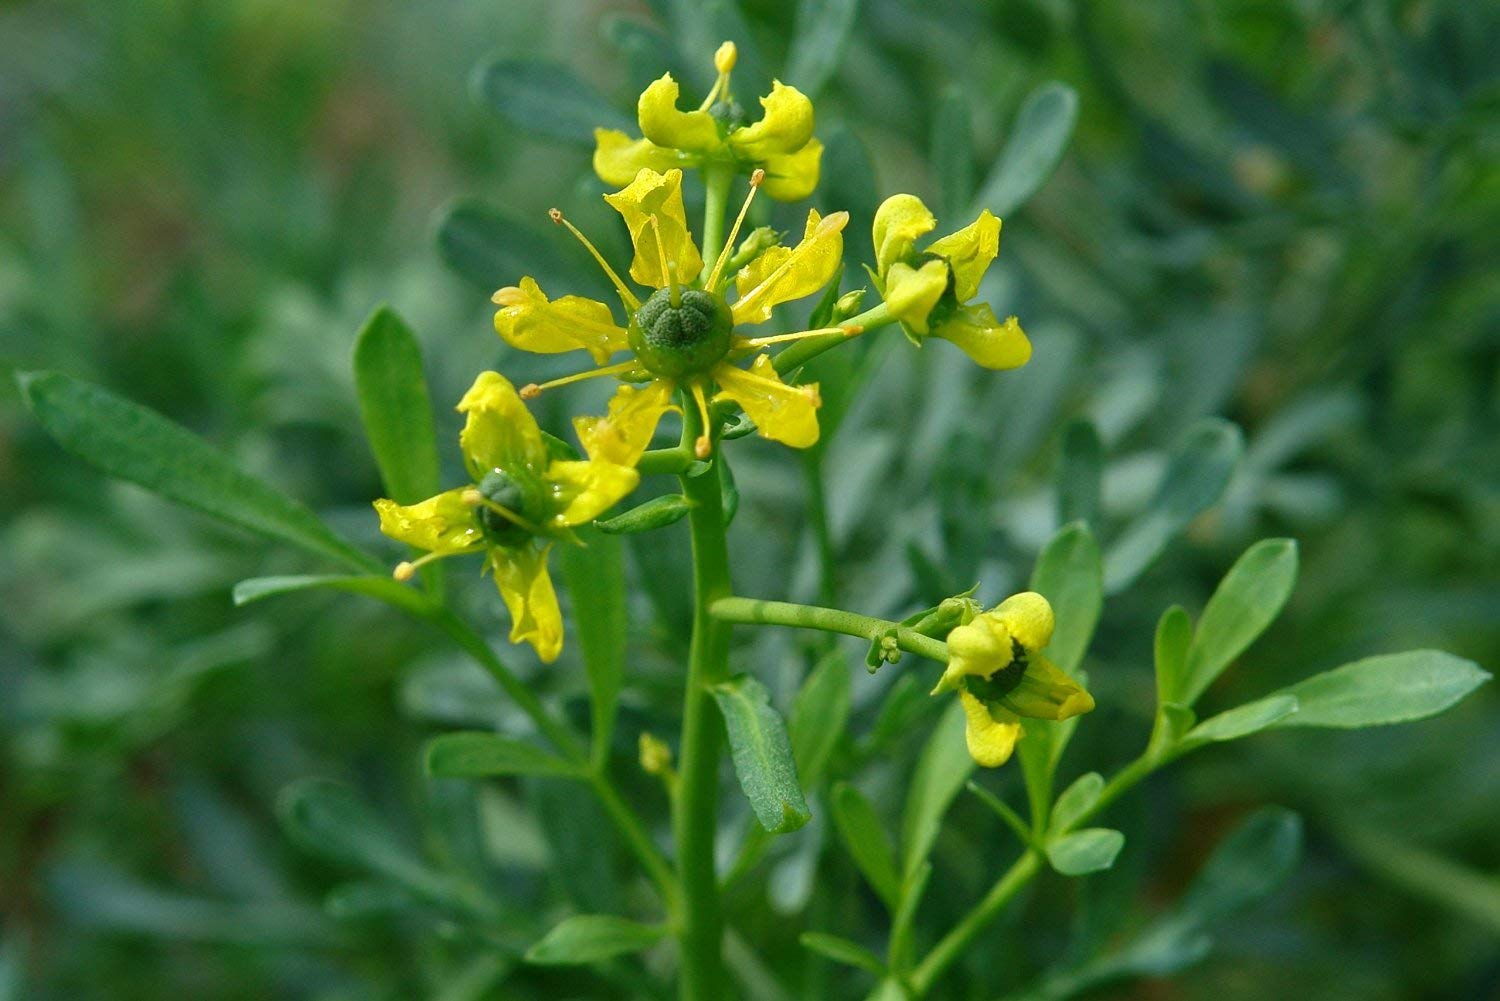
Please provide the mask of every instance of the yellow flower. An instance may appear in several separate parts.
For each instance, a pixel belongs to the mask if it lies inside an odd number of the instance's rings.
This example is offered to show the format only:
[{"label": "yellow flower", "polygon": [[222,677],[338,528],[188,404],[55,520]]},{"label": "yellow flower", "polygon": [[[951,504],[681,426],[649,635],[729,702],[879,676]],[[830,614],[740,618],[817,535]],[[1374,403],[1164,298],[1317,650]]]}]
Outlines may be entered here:
[{"label": "yellow flower", "polygon": [[529,642],[543,661],[551,662],[560,654],[563,638],[561,614],[546,567],[552,537],[566,533],[568,528],[594,519],[635,488],[639,478],[634,468],[609,461],[584,442],[587,460],[554,457],[534,419],[512,385],[500,373],[483,372],[456,408],[467,417],[460,435],[460,446],[472,483],[407,506],[385,498],[374,502],[383,534],[427,552],[425,557],[398,565],[394,576],[407,581],[422,563],[462,553],[482,552],[512,619],[511,642]]},{"label": "yellow flower", "polygon": [[765,170],[765,194],[782,202],[804,199],[817,187],[823,145],[813,136],[814,113],[811,101],[797,89],[774,80],[771,93],[759,99],[764,112],[758,122],[746,123],[742,109],[731,97],[730,78],[737,54],[732,42],[723,43],[714,57],[718,78],[701,107],[687,112],[677,108],[681,90],[670,72],[649,85],[638,100],[638,122],[644,137],[635,140],[619,130],[595,129],[594,171],[608,184],[629,185],[643,167],[662,173],[674,167],[700,168],[720,164],[747,173],[756,168]]},{"label": "yellow flower", "polygon": [[[717,260],[707,267],[687,225],[682,196],[682,170],[674,168],[661,173],[644,166],[624,188],[604,198],[624,219],[635,249],[628,275],[654,291],[642,302],[575,227],[553,209],[553,218],[581,240],[612,280],[629,315],[626,326],[617,326],[607,305],[573,296],[549,301],[530,277],[497,293],[496,330],[510,345],[535,352],[589,351],[601,367],[521,390],[527,398],[555,385],[601,375],[618,375],[624,382],[602,417],[579,417],[574,426],[590,453],[619,465],[632,466],[646,449],[663,414],[673,409],[673,391],[682,389],[695,401],[703,432],[695,443],[698,455],[706,458],[713,444],[709,404],[729,400],[744,410],[763,436],[799,448],[814,444],[819,433],[816,411],[820,403],[816,384],[788,386],[777,374],[769,356],[759,353],[747,370],[732,363],[770,344],[835,332],[858,333],[857,327],[838,327],[755,338],[738,335],[735,327],[767,321],[775,305],[810,295],[828,283],[839,270],[847,213],[809,212],[802,239],[792,248],[752,239],[752,258],[732,277],[736,295],[732,304],[724,296],[731,279],[725,268],[749,204],[766,177],[759,169],[752,175],[750,193]],[[607,365],[611,353],[628,350],[630,359]]]},{"label": "yellow flower", "polygon": [[984,273],[997,254],[1002,221],[985,209],[971,225],[930,243],[919,252],[915,242],[936,227],[936,219],[918,197],[900,193],[887,199],[876,212],[872,235],[876,256],[875,282],[890,311],[916,341],[931,335],[953,342],[979,364],[990,369],[1017,368],[1030,359],[1031,346],[1014,315],[1000,322],[988,304],[970,302],[977,294]]},{"label": "yellow flower", "polygon": [[1021,717],[1062,720],[1091,711],[1095,702],[1086,690],[1041,654],[1054,632],[1054,613],[1045,598],[1033,591],[1011,596],[995,608],[952,630],[947,638],[949,662],[932,694],[958,690],[966,717],[966,742],[972,758],[983,767],[997,767],[1009,759],[1022,732]]}]

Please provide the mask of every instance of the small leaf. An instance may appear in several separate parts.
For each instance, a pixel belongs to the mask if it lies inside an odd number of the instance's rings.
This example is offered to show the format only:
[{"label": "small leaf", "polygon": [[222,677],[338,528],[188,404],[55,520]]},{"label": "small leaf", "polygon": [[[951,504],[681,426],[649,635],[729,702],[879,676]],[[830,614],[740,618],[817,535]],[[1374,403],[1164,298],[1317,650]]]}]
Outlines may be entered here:
[{"label": "small leaf", "polygon": [[1296,697],[1299,710],[1275,722],[1276,727],[1313,727],[1356,728],[1400,723],[1428,718],[1452,706],[1490,678],[1490,674],[1468,660],[1437,650],[1418,650],[1366,658],[1314,676],[1276,693]]},{"label": "small leaf", "polygon": [[130,481],[180,504],[261,535],[362,570],[380,569],[378,562],[333,533],[311,510],[235,467],[227,456],[196,435],[149,409],[103,389],[56,372],[19,373],[19,389],[36,418],[61,447],[109,475]]},{"label": "small leaf", "polygon": [[762,826],[770,833],[785,833],[798,829],[811,818],[799,784],[785,725],[779,713],[770,705],[768,692],[758,680],[748,675],[740,676],[712,687],[712,692],[725,720],[734,767],[742,788]]},{"label": "small leaf", "polygon": [[1094,424],[1087,420],[1074,420],[1064,429],[1058,472],[1058,505],[1059,521],[1063,524],[1079,521],[1096,523],[1100,504],[1103,457],[1103,444]]},{"label": "small leaf", "polygon": [[1256,543],[1239,558],[1225,576],[1205,607],[1188,653],[1187,683],[1180,691],[1179,701],[1191,705],[1238,655],[1245,650],[1274,620],[1285,604],[1295,583],[1298,566],[1298,553],[1295,541],[1288,539],[1269,539]]},{"label": "small leaf", "polygon": [[439,777],[466,778],[525,775],[579,776],[579,769],[565,759],[525,742],[486,732],[459,732],[438,736],[427,744],[425,758],[427,773]]},{"label": "small leaf", "polygon": [[1105,785],[1104,779],[1098,772],[1088,772],[1077,779],[1058,797],[1051,814],[1050,823],[1052,831],[1067,831],[1081,818],[1094,808]]},{"label": "small leaf", "polygon": [[1048,179],[1061,159],[1075,126],[1078,112],[1077,93],[1065,84],[1053,81],[1041,85],[1030,93],[1021,106],[1010,134],[995,166],[983,186],[977,204],[1004,218],[1025,204]]},{"label": "small leaf", "polygon": [[791,746],[798,773],[807,789],[815,788],[821,780],[833,751],[843,735],[852,702],[849,666],[842,652],[835,650],[821,658],[802,686],[793,702],[789,728]]},{"label": "small leaf", "polygon": [[1173,451],[1152,501],[1141,515],[1110,546],[1104,557],[1104,585],[1106,593],[1114,594],[1124,589],[1152,564],[1173,538],[1198,515],[1220,500],[1243,454],[1243,436],[1237,426],[1218,418],[1206,418],[1193,424]]},{"label": "small leaf", "polygon": [[1188,613],[1180,606],[1174,605],[1165,611],[1157,623],[1154,642],[1154,661],[1158,704],[1180,703],[1179,693],[1186,680],[1187,658],[1193,635],[1193,625]]},{"label": "small leaf", "polygon": [[1270,696],[1226,711],[1211,717],[1189,731],[1181,738],[1184,744],[1194,744],[1206,742],[1219,742],[1238,739],[1260,731],[1289,717],[1298,711],[1298,699],[1291,695],[1283,694]]},{"label": "small leaf", "polygon": [[682,494],[665,494],[652,499],[611,518],[598,520],[594,524],[600,531],[612,535],[640,533],[674,524],[688,514],[693,504]]},{"label": "small leaf", "polygon": [[836,962],[866,970],[879,977],[885,976],[887,971],[883,962],[873,953],[854,942],[838,936],[816,932],[806,932],[801,935],[799,940],[804,947]]},{"label": "small leaf", "polygon": [[396,581],[388,575],[286,575],[246,579],[236,584],[233,590],[233,602],[238,607],[267,598],[306,590],[327,589],[370,596],[419,617],[431,616],[439,607],[421,591],[410,585]]},{"label": "small leaf", "polygon": [[522,130],[592,148],[594,127],[632,131],[636,125],[600,93],[564,66],[549,62],[502,59],[481,65],[475,74],[472,85],[475,99],[514,126]]},{"label": "small leaf", "polygon": [[445,208],[438,227],[437,240],[442,258],[459,274],[487,293],[519,281],[522,276],[534,276],[546,289],[549,282],[566,282],[571,291],[590,294],[598,290],[598,283],[566,259],[555,245],[534,228],[514,221],[493,207],[474,199],[462,199]]},{"label": "small leaf", "polygon": [[628,622],[623,545],[619,539],[584,531],[585,546],[561,546],[560,564],[572,604],[572,618],[583,657],[590,693],[592,755],[595,763],[602,763],[607,756],[617,714],[619,693],[623,683],[629,626]]},{"label": "small leaf", "polygon": [[740,492],[735,481],[731,466],[721,450],[714,463],[720,484],[721,504],[723,515],[723,522],[726,527],[732,523],[740,505]]},{"label": "small leaf", "polygon": [[1095,630],[1102,607],[1103,589],[1099,548],[1087,524],[1076,522],[1060,529],[1046,545],[1039,556],[1031,577],[1030,588],[1047,598],[1053,609],[1056,622],[1054,634],[1044,653],[1064,672],[1076,676]]},{"label": "small leaf", "polygon": [[848,783],[840,783],[833,789],[832,806],[835,823],[844,844],[854,862],[876,893],[892,912],[899,905],[901,893],[901,879],[896,869],[893,852],[887,836],[870,802],[858,789]]},{"label": "small leaf", "polygon": [[1056,871],[1066,876],[1079,876],[1108,869],[1112,866],[1124,843],[1124,835],[1116,830],[1104,828],[1087,828],[1063,836],[1050,843],[1046,849],[1049,862]]},{"label": "small leaf", "polygon": [[941,95],[933,116],[931,148],[931,161],[939,194],[939,218],[955,219],[964,214],[972,199],[974,184],[972,118],[968,97],[960,87],[950,85]]},{"label": "small leaf", "polygon": [[388,496],[401,504],[412,504],[439,492],[439,462],[431,403],[423,371],[421,350],[411,330],[389,307],[381,306],[370,316],[358,334],[353,355],[353,367],[363,425]]},{"label": "small leaf", "polygon": [[527,962],[538,965],[580,965],[594,963],[619,955],[646,950],[666,937],[667,929],[659,925],[649,925],[612,915],[577,915],[564,920],[528,949],[524,957]]},{"label": "small leaf", "polygon": [[909,881],[926,860],[936,838],[944,814],[968,779],[975,765],[967,750],[964,735],[965,724],[962,703],[954,698],[935,726],[921,754],[910,784],[902,819],[902,880]]},{"label": "small leaf", "polygon": [[836,70],[846,44],[858,10],[859,0],[798,0],[794,33],[787,60],[786,80],[811,98],[816,98]]},{"label": "small leaf", "polygon": [[1265,807],[1253,813],[1219,844],[1171,913],[1171,920],[1191,922],[1200,927],[1265,898],[1295,867],[1302,851],[1302,822],[1297,814],[1279,807]]}]

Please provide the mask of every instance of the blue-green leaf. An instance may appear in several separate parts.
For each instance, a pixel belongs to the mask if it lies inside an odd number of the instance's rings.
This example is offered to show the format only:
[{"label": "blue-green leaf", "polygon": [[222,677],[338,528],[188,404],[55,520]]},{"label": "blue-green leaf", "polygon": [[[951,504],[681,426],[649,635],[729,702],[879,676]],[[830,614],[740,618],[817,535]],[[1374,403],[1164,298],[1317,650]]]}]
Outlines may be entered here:
[{"label": "blue-green leaf", "polygon": [[534,276],[546,289],[551,283],[564,282],[569,291],[591,295],[600,290],[598,281],[572,264],[554,244],[533,227],[514,221],[496,209],[476,199],[460,199],[444,209],[438,225],[437,240],[442,258],[459,274],[487,293],[503,286],[516,283],[523,276]]},{"label": "blue-green leaf", "polygon": [[879,977],[885,976],[887,971],[883,962],[875,955],[865,948],[850,940],[830,934],[815,932],[806,932],[801,935],[799,940],[803,946],[838,963],[863,969]]},{"label": "blue-green leaf", "polygon": [[516,128],[592,148],[594,127],[631,131],[635,124],[600,93],[565,66],[542,61],[501,59],[480,65],[473,79],[473,92],[478,102],[494,111]]},{"label": "blue-green leaf", "polygon": [[1158,621],[1154,639],[1154,662],[1158,704],[1180,703],[1180,692],[1187,679],[1187,658],[1193,635],[1193,625],[1188,613],[1180,606],[1174,605],[1166,610]]},{"label": "blue-green leaf", "polygon": [[1297,576],[1298,554],[1296,542],[1289,539],[1268,539],[1254,544],[1238,559],[1225,576],[1205,607],[1188,652],[1187,680],[1177,700],[1190,706],[1239,654],[1243,652],[1276,618],[1289,597]]},{"label": "blue-green leaf", "polygon": [[1010,134],[995,166],[984,183],[977,200],[978,206],[1004,218],[1025,204],[1045,183],[1061,159],[1077,121],[1078,101],[1076,91],[1062,83],[1053,81],[1041,85],[1029,94],[1018,113]]},{"label": "blue-green leaf", "polygon": [[1253,734],[1285,720],[1297,712],[1299,707],[1298,699],[1292,695],[1281,694],[1271,696],[1242,705],[1213,716],[1189,730],[1182,738],[1184,744],[1192,745],[1200,743],[1234,740]]},{"label": "blue-green leaf", "polygon": [[734,768],[743,790],[762,826],[770,833],[785,833],[798,829],[811,818],[800,786],[786,728],[781,716],[770,704],[768,691],[758,680],[748,675],[741,675],[713,687],[712,692],[725,720]]},{"label": "blue-green leaf", "polygon": [[1103,590],[1099,548],[1087,524],[1076,522],[1063,527],[1046,545],[1039,556],[1030,581],[1031,589],[1043,595],[1053,607],[1056,623],[1054,634],[1045,652],[1048,658],[1069,675],[1076,674],[1092,638],[1102,608]]},{"label": "blue-green leaf", "polygon": [[858,12],[859,0],[798,0],[794,33],[788,56],[786,80],[811,98],[815,98],[832,76],[838,65]]},{"label": "blue-green leaf", "polygon": [[623,683],[629,624],[627,612],[623,544],[619,539],[586,531],[584,538],[586,546],[561,546],[560,564],[572,604],[572,619],[582,653],[589,686],[592,726],[592,753],[595,763],[602,763],[607,756],[616,716],[620,689]]},{"label": "blue-green leaf", "polygon": [[1058,472],[1058,505],[1059,521],[1064,524],[1079,521],[1092,523],[1097,521],[1100,502],[1103,459],[1103,443],[1092,421],[1079,419],[1069,423],[1063,433]]},{"label": "blue-green leaf", "polygon": [[577,915],[564,920],[528,949],[524,957],[527,962],[538,965],[578,965],[594,963],[620,955],[645,950],[667,937],[667,929],[660,925],[647,925],[614,915]]},{"label": "blue-green leaf", "polygon": [[458,732],[438,736],[428,743],[424,758],[427,772],[436,777],[473,778],[523,775],[580,776],[579,769],[567,760],[528,743],[487,732]]},{"label": "blue-green leaf", "polygon": [[1104,828],[1087,828],[1058,837],[1048,844],[1046,854],[1051,865],[1059,873],[1069,876],[1078,876],[1100,871],[1110,868],[1124,844],[1124,835],[1116,830]]},{"label": "blue-green leaf", "polygon": [[1055,831],[1067,831],[1082,817],[1089,813],[1098,801],[1105,784],[1104,780],[1098,772],[1089,772],[1076,779],[1058,798],[1051,812],[1050,823],[1051,829]]},{"label": "blue-green leaf", "polygon": [[893,852],[888,837],[868,799],[849,783],[839,783],[833,790],[832,809],[836,826],[844,844],[854,862],[879,897],[892,912],[899,906],[901,895],[901,878],[896,868]]},{"label": "blue-green leaf", "polygon": [[354,349],[353,364],[357,394],[364,428],[388,497],[402,504],[411,504],[436,494],[439,488],[439,462],[430,397],[423,373],[421,350],[411,329],[387,306],[378,307],[359,332]]},{"label": "blue-green leaf", "polygon": [[1278,727],[1311,727],[1358,728],[1414,721],[1433,716],[1454,705],[1492,677],[1475,663],[1442,651],[1418,650],[1366,658],[1308,678],[1277,693],[1297,698],[1298,711],[1273,723]]},{"label": "blue-green leaf", "polygon": [[411,585],[399,582],[387,575],[286,575],[253,578],[238,582],[233,589],[233,604],[240,606],[271,597],[315,589],[326,589],[362,595],[375,598],[411,614],[424,617],[433,614],[438,608],[422,591]]},{"label": "blue-green leaf", "polygon": [[850,711],[852,698],[848,661],[841,651],[835,650],[823,656],[809,674],[793,702],[789,727],[790,742],[798,773],[803,784],[812,790],[821,781],[829,760],[843,733]]},{"label": "blue-green leaf", "polygon": [[954,698],[935,726],[922,752],[912,777],[902,818],[901,839],[903,881],[908,882],[927,859],[940,827],[942,818],[975,767],[964,740],[964,714],[960,701]]},{"label": "blue-green leaf", "polygon": [[686,497],[680,494],[666,494],[654,498],[610,518],[598,520],[593,524],[602,532],[613,535],[639,533],[674,524],[688,514],[692,505]]}]

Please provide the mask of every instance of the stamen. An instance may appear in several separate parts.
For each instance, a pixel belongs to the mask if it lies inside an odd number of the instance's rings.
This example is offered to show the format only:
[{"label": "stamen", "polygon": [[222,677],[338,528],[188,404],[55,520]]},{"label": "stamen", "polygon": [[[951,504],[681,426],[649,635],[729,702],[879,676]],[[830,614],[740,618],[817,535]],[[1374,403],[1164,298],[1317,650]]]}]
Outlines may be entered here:
[{"label": "stamen", "polygon": [[430,552],[413,561],[402,561],[393,568],[392,575],[394,579],[400,582],[410,581],[421,567],[435,561],[459,554],[462,550],[442,552]]},{"label": "stamen", "polygon": [[654,234],[658,257],[658,263],[662,273],[668,283],[671,305],[675,308],[680,306],[680,293],[676,284],[676,274],[674,264],[668,260],[664,243],[661,236],[659,218],[654,214],[648,217],[647,222]]},{"label": "stamen", "polygon": [[756,338],[743,339],[736,342],[737,348],[757,348],[773,344],[799,340],[811,337],[841,333],[847,338],[851,338],[863,332],[865,328],[857,325],[838,326],[812,329],[799,332],[779,334]]},{"label": "stamen", "polygon": [[705,392],[701,383],[695,381],[690,388],[691,394],[695,400],[700,417],[702,432],[695,441],[694,450],[697,459],[707,459],[712,452],[712,441],[710,433],[710,421],[708,405]]},{"label": "stamen", "polygon": [[628,309],[633,311],[639,309],[641,302],[612,268],[596,248],[563,214],[560,210],[554,207],[547,212],[554,223],[565,226],[582,244],[601,267],[617,290]]},{"label": "stamen", "polygon": [[523,400],[534,400],[545,390],[597,377],[620,374],[639,367],[639,362],[632,360],[616,364],[588,370],[540,383],[529,383],[520,388],[519,394]]},{"label": "stamen", "polygon": [[543,534],[542,529],[513,511],[488,499],[476,488],[469,488],[464,491],[460,499],[473,508],[481,506],[503,517],[522,528],[535,535]]},{"label": "stamen", "polygon": [[724,267],[731,255],[734,245],[751,204],[765,177],[765,170],[756,167],[749,180],[750,189],[709,276],[705,283],[704,287],[711,291],[717,291],[716,284]]}]

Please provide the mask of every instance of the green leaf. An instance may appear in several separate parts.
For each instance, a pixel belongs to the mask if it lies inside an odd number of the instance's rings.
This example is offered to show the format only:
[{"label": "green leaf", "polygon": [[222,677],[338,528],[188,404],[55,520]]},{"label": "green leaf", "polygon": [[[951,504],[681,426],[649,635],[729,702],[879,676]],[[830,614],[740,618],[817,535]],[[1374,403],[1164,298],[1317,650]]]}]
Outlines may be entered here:
[{"label": "green leaf", "polygon": [[582,272],[563,256],[556,246],[535,229],[512,220],[496,209],[475,199],[461,199],[445,208],[438,226],[437,241],[442,258],[459,274],[487,293],[503,285],[517,282],[522,275],[533,275],[546,287],[549,280],[567,282],[570,291],[589,293],[598,290],[598,281]]},{"label": "green leaf", "polygon": [[1041,85],[1030,93],[1021,106],[1010,134],[995,166],[984,183],[977,201],[979,207],[986,208],[1003,219],[1025,204],[1048,179],[1061,159],[1075,126],[1078,112],[1078,99],[1075,90],[1062,83],[1053,81]]},{"label": "green leaf", "polygon": [[1253,813],[1219,844],[1172,911],[1170,920],[1191,923],[1201,927],[1263,899],[1293,871],[1300,856],[1302,841],[1302,822],[1297,814],[1280,807],[1265,807]]},{"label": "green leaf", "polygon": [[353,364],[357,394],[364,428],[388,497],[402,504],[411,504],[436,494],[439,489],[439,459],[430,398],[423,371],[421,350],[411,329],[387,306],[378,306],[360,330],[354,347]]},{"label": "green leaf", "polygon": [[594,127],[633,131],[636,124],[594,88],[563,65],[540,61],[503,59],[480,65],[473,78],[472,89],[477,102],[491,109],[512,125],[522,130],[592,148]]},{"label": "green leaf", "polygon": [[859,0],[798,0],[794,36],[788,54],[786,80],[811,98],[816,98],[836,70],[849,37],[858,10]]},{"label": "green leaf", "polygon": [[714,463],[715,468],[719,481],[724,525],[729,527],[739,509],[741,496],[728,460],[721,450]]},{"label": "green leaf", "polygon": [[879,977],[885,976],[887,972],[885,965],[876,955],[854,942],[838,936],[816,932],[804,932],[798,941],[806,948],[839,963],[863,969]]},{"label": "green leaf", "polygon": [[421,591],[413,586],[396,581],[388,575],[285,575],[245,579],[236,584],[233,590],[233,602],[238,607],[270,597],[318,589],[328,589],[372,597],[419,617],[427,617],[438,611],[438,606]]},{"label": "green leaf", "polygon": [[798,829],[811,818],[800,786],[785,725],[779,713],[770,705],[768,692],[758,680],[748,675],[740,675],[729,681],[713,686],[712,692],[725,720],[734,768],[743,790],[762,826],[770,833],[785,833]]},{"label": "green leaf", "polygon": [[894,911],[899,906],[901,895],[901,879],[896,869],[893,851],[885,831],[868,799],[849,783],[839,783],[833,790],[832,809],[836,827],[846,848],[859,870],[890,911]]},{"label": "green leaf", "polygon": [[1088,526],[1080,521],[1061,528],[1046,545],[1039,556],[1031,577],[1030,588],[1045,597],[1052,606],[1056,622],[1054,634],[1045,652],[1048,658],[1069,675],[1076,675],[1096,628],[1102,607],[1103,590],[1099,548]]},{"label": "green leaf", "polygon": [[1154,660],[1158,705],[1169,703],[1180,703],[1180,692],[1187,679],[1187,658],[1193,635],[1193,624],[1188,614],[1181,606],[1175,605],[1167,609],[1158,621],[1154,641]]},{"label": "green leaf", "polygon": [[1081,818],[1094,808],[1105,785],[1104,779],[1098,772],[1089,772],[1076,779],[1058,798],[1051,812],[1050,825],[1052,831],[1067,831]]},{"label": "green leaf", "polygon": [[1079,876],[1111,868],[1124,843],[1124,835],[1116,830],[1104,828],[1088,828],[1061,836],[1047,846],[1048,861],[1056,871],[1066,876]]},{"label": "green leaf", "polygon": [[691,502],[682,494],[665,494],[652,499],[611,518],[598,520],[593,525],[602,532],[613,535],[639,533],[674,524],[688,514],[692,506]]},{"label": "green leaf", "polygon": [[572,618],[584,661],[590,692],[592,756],[597,765],[606,759],[615,724],[619,695],[623,682],[629,631],[623,545],[620,539],[585,531],[585,546],[561,546],[560,564],[572,604]]},{"label": "green leaf", "polygon": [[974,188],[972,117],[968,98],[964,90],[956,86],[949,86],[944,90],[934,111],[931,143],[932,153],[931,160],[939,195],[939,218],[958,220],[970,205]]},{"label": "green leaf", "polygon": [[1268,539],[1251,546],[1236,562],[1225,576],[1205,607],[1188,653],[1187,680],[1178,700],[1190,706],[1239,654],[1243,652],[1276,618],[1289,597],[1297,577],[1298,553],[1295,541],[1288,539]]},{"label": "green leaf", "polygon": [[968,753],[964,737],[965,720],[961,702],[953,698],[933,730],[920,756],[911,781],[903,814],[901,833],[903,881],[909,882],[928,857],[946,811],[968,779],[975,765]]},{"label": "green leaf", "polygon": [[1064,428],[1058,472],[1058,509],[1060,522],[1066,524],[1077,521],[1096,522],[1100,505],[1103,453],[1102,441],[1093,423],[1087,420],[1074,420]]},{"label": "green leaf", "polygon": [[1218,418],[1206,418],[1193,424],[1173,451],[1156,492],[1146,510],[1109,547],[1104,559],[1104,585],[1106,593],[1116,594],[1132,583],[1153,563],[1173,537],[1183,530],[1196,516],[1217,502],[1224,492],[1243,454],[1243,436],[1237,426]]},{"label": "green leaf", "polygon": [[457,732],[442,735],[430,740],[426,747],[425,764],[428,774],[439,777],[464,778],[482,778],[499,776],[538,775],[580,777],[580,769],[567,760],[528,743],[487,732]]},{"label": "green leaf", "polygon": [[915,922],[917,911],[933,871],[931,862],[924,860],[902,879],[901,902],[892,919],[889,949],[890,965],[897,970],[905,970],[911,966],[915,944]]},{"label": "green leaf", "polygon": [[647,925],[614,915],[577,915],[564,920],[528,949],[524,957],[527,962],[537,965],[578,965],[594,963],[620,955],[645,950],[665,938],[668,930],[660,925]]},{"label": "green leaf", "polygon": [[821,658],[802,686],[793,702],[789,728],[791,747],[798,774],[806,787],[813,790],[821,780],[830,758],[844,732],[852,702],[849,666],[843,653],[835,649]]},{"label": "green leaf", "polygon": [[1418,650],[1366,658],[1317,675],[1276,693],[1296,697],[1299,707],[1298,711],[1275,722],[1276,727],[1312,727],[1357,728],[1414,721],[1433,716],[1454,705],[1492,676],[1472,662],[1439,650]]},{"label": "green leaf", "polygon": [[1184,744],[1195,745],[1201,743],[1234,740],[1257,732],[1288,718],[1299,711],[1298,699],[1291,695],[1281,694],[1267,697],[1226,711],[1211,717],[1187,732],[1181,739]]},{"label": "green leaf", "polygon": [[56,372],[18,373],[19,388],[34,416],[61,447],[108,474],[129,481],[183,505],[261,535],[362,570],[380,569],[378,562],[333,533],[311,510],[235,467],[228,457],[200,438],[157,413],[96,386]]}]

